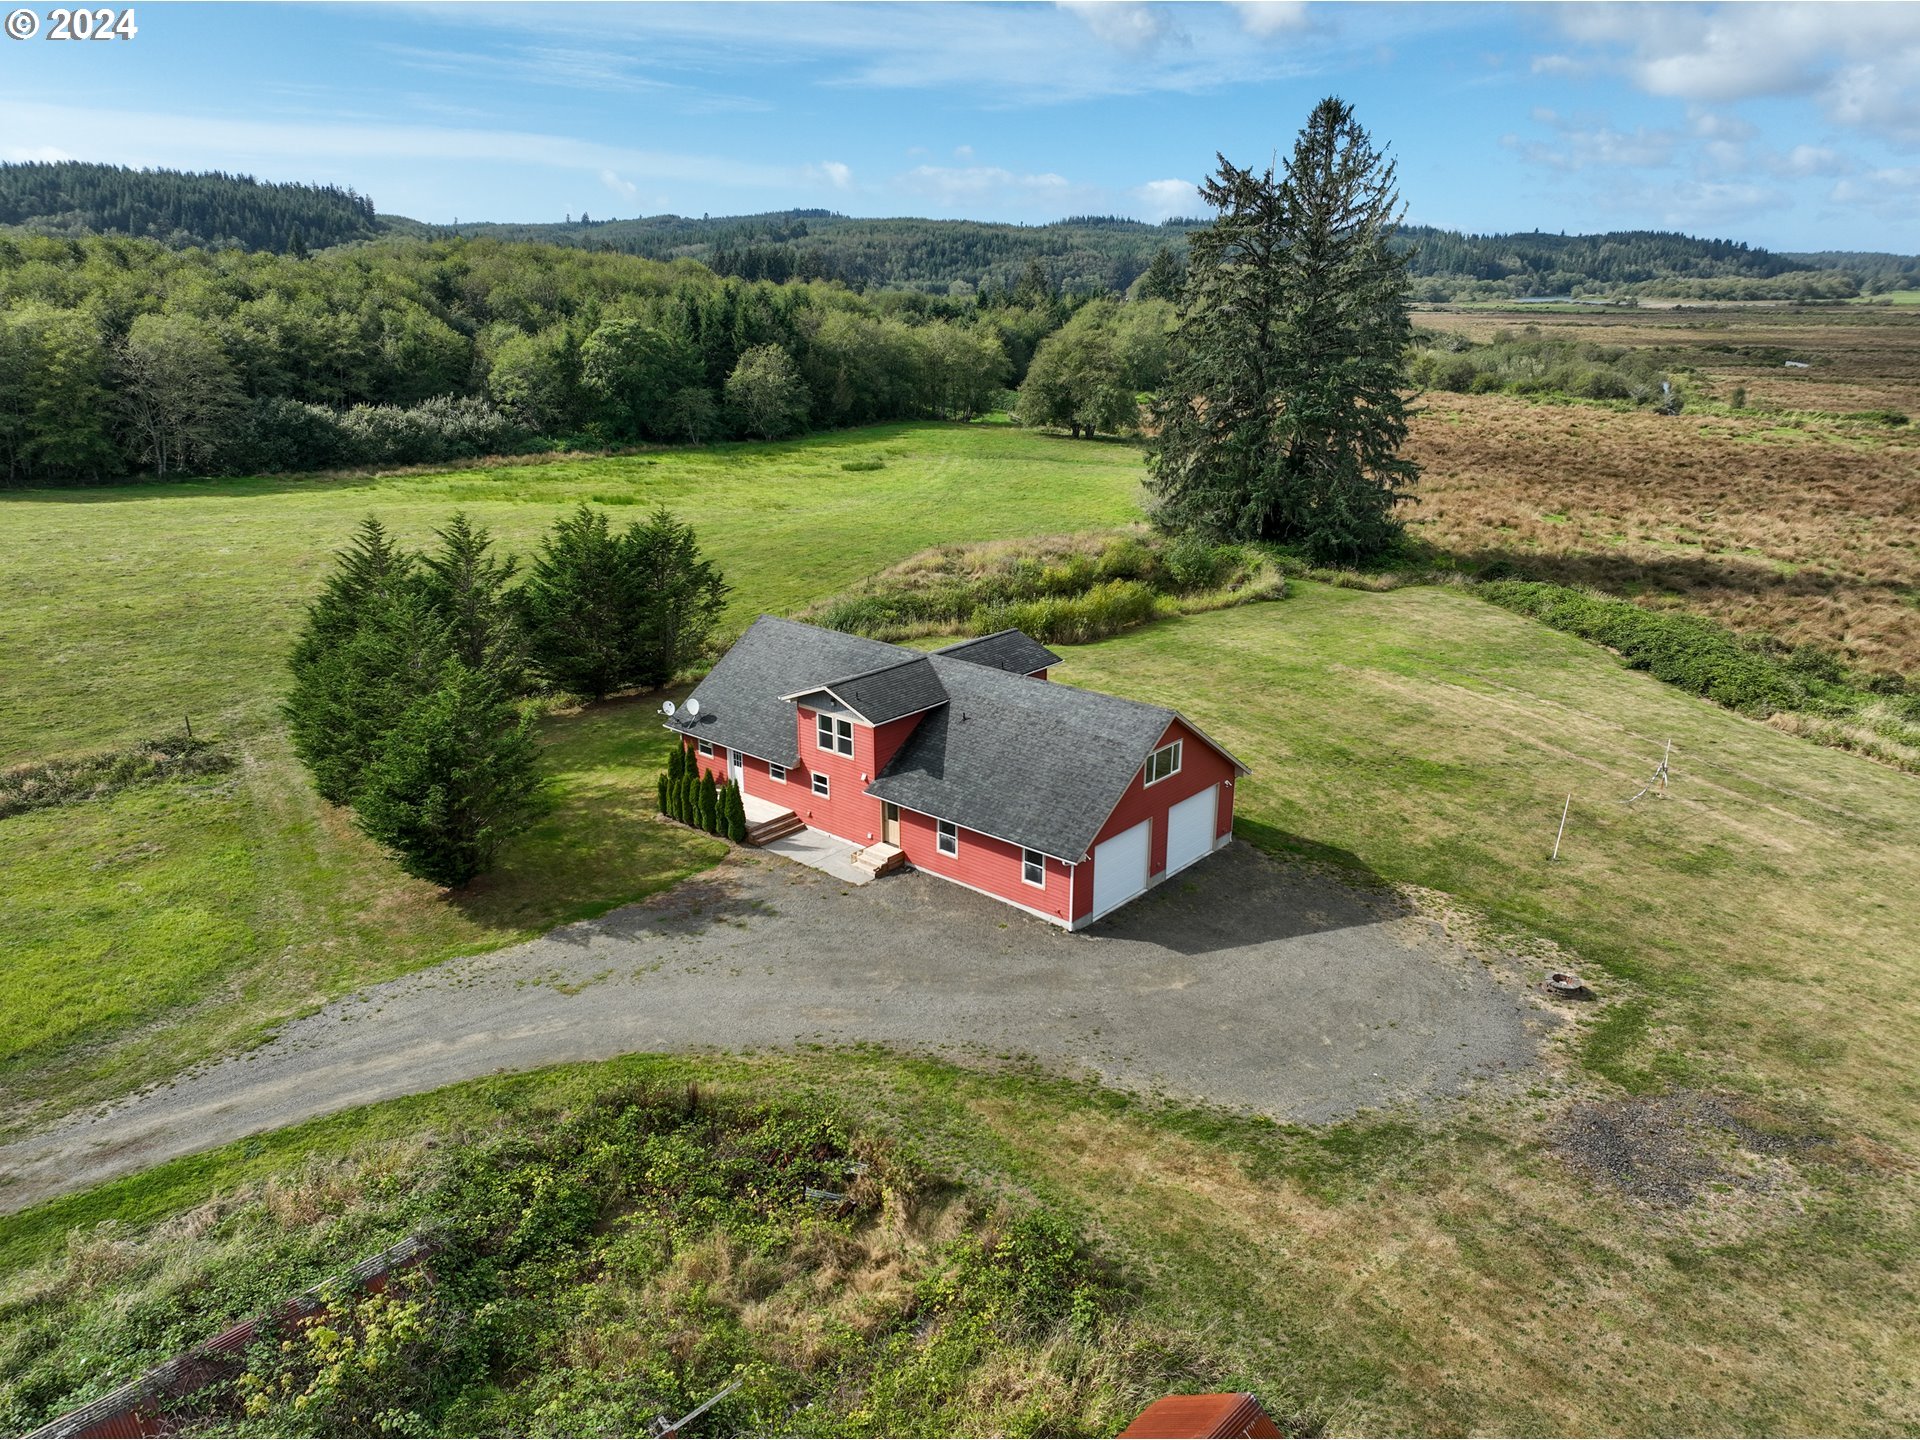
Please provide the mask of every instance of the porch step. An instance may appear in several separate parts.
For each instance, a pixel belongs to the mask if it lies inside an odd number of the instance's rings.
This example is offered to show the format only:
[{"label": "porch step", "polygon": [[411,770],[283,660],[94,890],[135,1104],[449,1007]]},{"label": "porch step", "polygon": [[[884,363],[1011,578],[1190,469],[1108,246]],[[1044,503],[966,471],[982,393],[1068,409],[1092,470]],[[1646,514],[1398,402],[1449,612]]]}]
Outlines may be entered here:
[{"label": "porch step", "polygon": [[850,864],[877,877],[900,869],[906,862],[906,856],[900,847],[883,842],[868,845],[853,852],[849,859]]},{"label": "porch step", "polygon": [[762,846],[805,829],[804,823],[792,810],[785,810],[769,818],[748,825],[746,843],[756,846]]}]

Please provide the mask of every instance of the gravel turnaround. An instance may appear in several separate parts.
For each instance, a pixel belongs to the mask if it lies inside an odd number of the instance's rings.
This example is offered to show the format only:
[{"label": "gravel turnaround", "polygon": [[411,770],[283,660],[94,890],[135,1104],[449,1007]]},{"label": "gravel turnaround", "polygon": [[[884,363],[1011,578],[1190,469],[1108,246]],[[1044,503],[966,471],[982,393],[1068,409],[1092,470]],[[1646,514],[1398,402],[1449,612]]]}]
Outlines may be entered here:
[{"label": "gravel turnaround", "polygon": [[964,1060],[1016,1054],[1122,1087],[1313,1123],[1405,1099],[1453,1093],[1477,1079],[1533,1063],[1548,1017],[1518,983],[1481,964],[1389,896],[1352,890],[1234,843],[1088,930],[1074,935],[932,876],[909,873],[856,889],[809,869],[749,850],[662,895],[508,949],[456,961],[370,988],[284,1026],[273,1040],[0,1149],[0,1210],[10,1211],[216,1145],[325,1114],[492,1073],[641,1052],[741,1051],[809,1042],[870,1042]]}]

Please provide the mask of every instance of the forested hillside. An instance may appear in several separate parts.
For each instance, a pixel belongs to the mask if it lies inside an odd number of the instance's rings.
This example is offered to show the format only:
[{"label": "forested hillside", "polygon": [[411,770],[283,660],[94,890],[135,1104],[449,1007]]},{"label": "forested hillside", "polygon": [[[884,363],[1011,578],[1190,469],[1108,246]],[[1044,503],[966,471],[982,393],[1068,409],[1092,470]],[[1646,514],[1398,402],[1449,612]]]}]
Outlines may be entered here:
[{"label": "forested hillside", "polygon": [[[59,235],[125,234],[169,243],[285,251],[297,234],[306,249],[385,235],[444,240],[462,237],[548,244],[662,260],[693,259],[721,274],[753,280],[836,281],[854,290],[911,289],[933,294],[1006,294],[1038,285],[1073,296],[1125,292],[1165,249],[1178,258],[1201,220],[1177,219],[1154,225],[1116,217],[1081,216],[1039,226],[909,218],[865,219],[814,209],[728,217],[570,217],[555,223],[471,223],[443,227],[375,212],[369,198],[331,187],[264,185],[245,177],[194,175],[66,163],[0,166],[0,224]],[[1477,235],[1413,225],[1399,239],[1414,251],[1416,298],[1433,302],[1572,296],[1593,298],[1834,299],[1920,286],[1920,257],[1848,252],[1778,253],[1739,242],[1661,232]]]},{"label": "forested hillside", "polygon": [[335,186],[263,183],[249,177],[221,173],[189,174],[75,162],[0,164],[0,225],[20,226],[34,233],[64,235],[112,234],[154,239],[172,246],[235,247],[252,250],[321,248],[374,236],[380,229],[371,199]]},{"label": "forested hillside", "polygon": [[696,264],[491,240],[385,240],[308,256],[166,247],[151,241],[0,236],[0,483],[67,483],[111,478],[135,469],[243,472],[436,461],[540,445],[616,446],[640,442],[765,437],[894,418],[967,416],[1004,401],[999,391],[1022,378],[1039,342],[1063,324],[1075,307],[1047,290],[990,303],[886,290],[861,296],[836,285],[723,278]]}]

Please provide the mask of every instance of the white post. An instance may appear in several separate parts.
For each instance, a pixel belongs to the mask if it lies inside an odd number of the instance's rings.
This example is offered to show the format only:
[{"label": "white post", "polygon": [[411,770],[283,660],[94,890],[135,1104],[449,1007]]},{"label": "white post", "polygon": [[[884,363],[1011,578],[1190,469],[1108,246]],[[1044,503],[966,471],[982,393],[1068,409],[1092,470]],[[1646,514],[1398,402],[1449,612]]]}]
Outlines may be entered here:
[{"label": "white post", "polygon": [[1563,813],[1558,830],[1554,847],[1550,860],[1557,861],[1558,852],[1560,847],[1570,806],[1571,798],[1569,794],[1563,807]]}]

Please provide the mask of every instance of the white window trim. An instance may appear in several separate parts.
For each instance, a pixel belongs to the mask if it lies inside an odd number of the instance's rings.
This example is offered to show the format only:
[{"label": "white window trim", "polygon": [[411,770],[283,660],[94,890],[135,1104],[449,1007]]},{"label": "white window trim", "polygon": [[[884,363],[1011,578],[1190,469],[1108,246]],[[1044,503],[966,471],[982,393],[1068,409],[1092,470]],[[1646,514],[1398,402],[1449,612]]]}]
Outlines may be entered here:
[{"label": "white window trim", "polygon": [[697,741],[698,753],[702,756],[712,758],[715,753],[712,742],[702,739]]},{"label": "white window trim", "polygon": [[814,771],[811,778],[811,788],[813,794],[822,798],[830,798],[830,778],[824,772]]},{"label": "white window trim", "polygon": [[[1183,741],[1178,739],[1159,747],[1151,753],[1143,771],[1144,780],[1143,787],[1159,783],[1180,773],[1183,762]],[[1173,753],[1173,767],[1157,777],[1153,773],[1156,761],[1169,751]]]},{"label": "white window trim", "polygon": [[[1046,886],[1046,857],[1040,852],[1022,847],[1022,883],[1045,890]],[[1029,868],[1037,865],[1041,878],[1035,881],[1028,874]]]},{"label": "white window trim", "polygon": [[774,762],[768,762],[769,779],[777,783],[786,783],[786,766]]},{"label": "white window trim", "polygon": [[853,725],[851,721],[833,716],[823,711],[816,713],[816,745],[819,750],[849,756],[854,755]]},{"label": "white window trim", "polygon": [[936,819],[936,848],[938,853],[952,857],[958,857],[959,851],[958,826],[952,822]]}]

